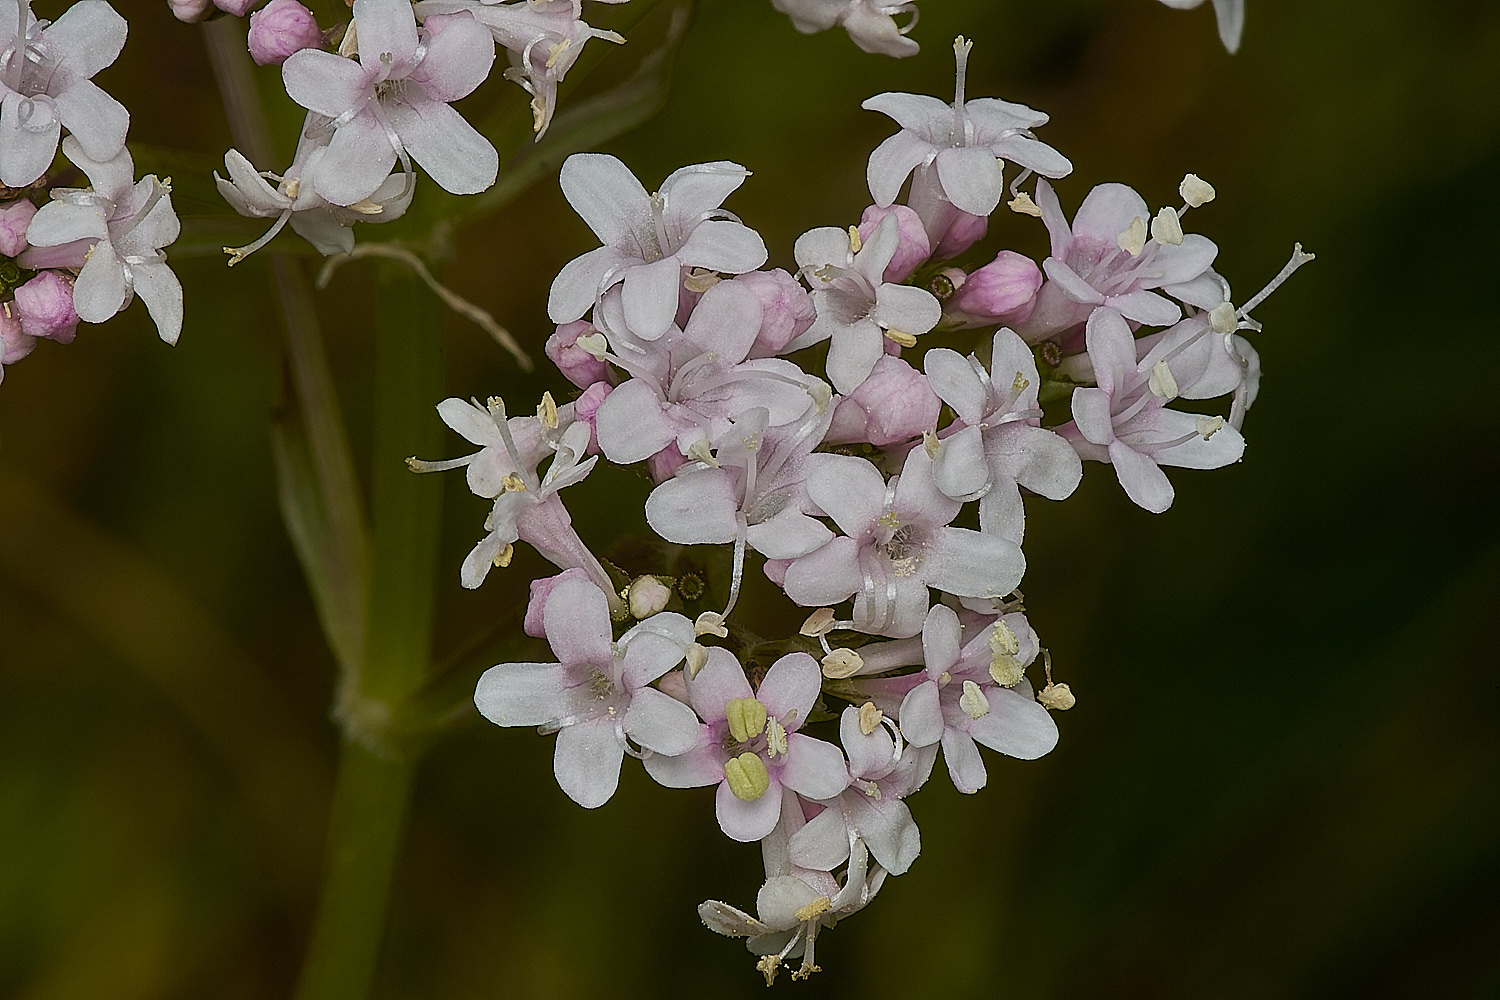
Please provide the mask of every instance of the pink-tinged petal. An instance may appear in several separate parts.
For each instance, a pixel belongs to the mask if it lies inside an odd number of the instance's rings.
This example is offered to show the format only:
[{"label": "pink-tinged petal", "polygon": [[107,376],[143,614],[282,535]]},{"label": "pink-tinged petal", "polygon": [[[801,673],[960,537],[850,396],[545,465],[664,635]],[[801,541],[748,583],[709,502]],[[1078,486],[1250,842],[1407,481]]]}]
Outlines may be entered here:
[{"label": "pink-tinged petal", "polygon": [[921,335],[932,329],[941,318],[942,310],[936,298],[924,289],[911,286],[886,283],[880,287],[873,317],[881,327],[914,335]]},{"label": "pink-tinged petal", "polygon": [[695,345],[703,353],[716,352],[720,363],[727,366],[740,364],[748,354],[760,330],[763,314],[761,301],[747,285],[737,281],[721,281],[707,290],[694,308],[681,337],[674,340],[673,352],[676,356],[680,346]]},{"label": "pink-tinged petal", "polygon": [[547,599],[544,610],[544,628],[549,644],[561,663],[570,665],[579,664],[607,667],[612,663],[612,633],[607,597],[590,581],[574,578],[559,581]]},{"label": "pink-tinged petal", "polygon": [[1153,513],[1162,513],[1171,506],[1175,493],[1170,481],[1154,460],[1130,448],[1122,442],[1116,441],[1109,446],[1109,457],[1114,466],[1118,480],[1129,498],[1144,509]]},{"label": "pink-tinged petal", "polygon": [[436,408],[440,418],[449,427],[471,443],[483,446],[503,446],[503,439],[489,411],[470,402],[453,396],[439,403]]},{"label": "pink-tinged petal", "polygon": [[789,852],[791,862],[799,867],[819,871],[829,872],[849,859],[850,847],[849,837],[842,810],[837,803],[822,811],[789,838]]},{"label": "pink-tinged petal", "polygon": [[734,541],[738,526],[736,516],[738,501],[733,481],[729,473],[721,469],[707,469],[680,475],[661,484],[648,497],[645,507],[645,515],[649,525],[664,539],[680,544],[720,544]]},{"label": "pink-tinged petal", "polygon": [[[653,227],[650,200],[645,190],[630,170],[615,156],[595,153],[578,153],[568,157],[561,170],[559,180],[567,201],[605,245],[618,247],[634,240],[634,233],[648,231]],[[554,322],[568,322],[554,317]]]},{"label": "pink-tinged petal", "polygon": [[[980,532],[998,536],[1019,545],[1023,542],[1025,526],[1025,509],[1020,491],[1015,482],[1004,476],[996,478],[991,488],[979,502]],[[1059,436],[1058,440],[1072,455],[1073,461],[1081,466],[1077,453]]]},{"label": "pink-tinged petal", "polygon": [[756,695],[771,716],[779,720],[790,731],[795,732],[805,723],[821,689],[821,674],[817,664],[808,653],[795,652],[779,657],[768,671]]},{"label": "pink-tinged petal", "polygon": [[291,55],[282,66],[283,82],[289,96],[301,106],[335,119],[368,96],[370,85],[363,70],[352,60],[316,49],[305,49]]},{"label": "pink-tinged petal", "polygon": [[901,577],[888,577],[884,583],[876,582],[875,587],[865,587],[856,595],[853,616],[863,630],[897,638],[917,635],[921,630],[929,605],[930,596],[927,579],[918,575]]},{"label": "pink-tinged petal", "polygon": [[1087,441],[1102,446],[1108,446],[1115,439],[1108,391],[1101,388],[1078,387],[1074,390],[1072,398],[1072,410],[1078,430]]},{"label": "pink-tinged petal", "polygon": [[767,260],[768,254],[762,238],[752,229],[732,220],[708,220],[698,224],[676,254],[676,258],[684,265],[733,274],[745,273],[761,267]]},{"label": "pink-tinged petal", "polygon": [[850,775],[864,779],[879,778],[889,774],[896,764],[895,745],[888,729],[883,725],[878,725],[870,734],[865,734],[860,728],[859,709],[849,706],[842,713],[840,719],[840,741],[848,758]]},{"label": "pink-tinged petal", "polygon": [[771,929],[758,919],[726,903],[715,900],[709,900],[699,904],[698,913],[703,923],[711,930],[724,936],[737,938],[771,933]]},{"label": "pink-tinged petal", "polygon": [[[1158,247],[1150,268],[1157,273],[1157,282],[1164,285],[1188,282],[1204,274],[1216,259],[1219,248],[1210,240],[1199,234],[1185,234],[1180,245],[1163,245]],[[1214,301],[1208,308],[1218,304]]]},{"label": "pink-tinged petal", "polygon": [[1054,749],[1058,739],[1058,729],[1049,712],[1033,699],[1003,688],[986,688],[986,694],[990,708],[988,713],[968,725],[968,732],[976,741],[994,750],[1022,760],[1037,759]]},{"label": "pink-tinged petal", "polygon": [[956,517],[962,505],[939,490],[934,477],[933,465],[924,448],[913,448],[907,455],[901,474],[897,482],[892,507],[902,523],[920,521],[934,527],[948,524]]},{"label": "pink-tinged petal", "polygon": [[494,61],[495,42],[488,28],[477,22],[468,11],[447,15],[429,15],[424,19],[423,27],[427,35],[427,48],[423,60],[410,75],[410,79],[420,84],[432,98],[447,103],[465,97],[489,76]]},{"label": "pink-tinged petal", "polygon": [[548,316],[554,323],[569,323],[577,320],[592,308],[601,291],[600,286],[607,275],[629,259],[613,246],[606,245],[579,256],[563,267],[551,286],[548,305]]},{"label": "pink-tinged petal", "polygon": [[[39,102],[30,102],[13,92],[6,91],[0,110],[0,183],[12,187],[23,187],[40,178],[50,165],[56,152],[61,128],[60,121]],[[52,120],[35,131],[22,125],[22,109],[23,101],[33,109],[29,123],[43,124],[38,118],[44,115]]]},{"label": "pink-tinged petal", "polygon": [[923,661],[927,675],[935,680],[941,673],[950,669],[958,660],[960,655],[961,627],[956,612],[946,605],[936,604],[928,611],[922,630]]},{"label": "pink-tinged petal", "polygon": [[937,155],[935,164],[945,195],[959,209],[973,215],[988,216],[998,205],[1003,189],[1003,175],[1000,163],[990,149],[982,147],[956,147],[943,150]]},{"label": "pink-tinged petal", "polygon": [[477,684],[474,698],[477,709],[486,719],[499,726],[540,726],[556,720],[569,677],[563,665],[552,663],[506,663],[493,666],[484,672]]},{"label": "pink-tinged petal", "polygon": [[722,831],[732,839],[749,844],[763,839],[775,829],[782,810],[781,789],[774,776],[770,780],[770,786],[764,795],[754,801],[746,802],[733,795],[726,781],[720,784],[716,796],[716,815]]},{"label": "pink-tinged petal", "polygon": [[878,288],[882,284],[884,273],[893,259],[900,243],[900,233],[899,222],[892,213],[878,222],[855,257],[854,266],[873,285]]},{"label": "pink-tinged petal", "polygon": [[130,120],[129,112],[119,102],[88,80],[78,80],[55,98],[58,115],[62,123],[77,140],[91,159],[102,161],[110,159],[123,147]]},{"label": "pink-tinged petal", "polygon": [[658,190],[664,202],[663,211],[664,221],[672,234],[680,239],[704,214],[718,208],[731,193],[740,187],[751,174],[742,165],[728,161],[715,161],[680,168],[667,177]]},{"label": "pink-tinged petal", "polygon": [[949,104],[935,97],[897,92],[888,92],[866,99],[861,105],[862,109],[880,112],[892,118],[905,129],[930,143],[949,144],[952,132],[953,109]]},{"label": "pink-tinged petal", "polygon": [[103,0],[79,0],[43,31],[46,42],[57,51],[60,63],[75,77],[86,79],[112,64],[118,56],[126,40],[128,28],[126,20]]},{"label": "pink-tinged petal", "polygon": [[313,245],[323,256],[351,253],[355,242],[352,229],[343,225],[328,211],[321,209],[295,212],[290,221],[293,231]]},{"label": "pink-tinged petal", "polygon": [[[60,201],[53,201],[41,207],[31,221],[25,235],[32,248],[61,246],[85,239],[100,239],[106,237],[108,232],[107,218],[103,207],[98,205],[76,205]],[[26,266],[32,266],[27,258],[22,258]]]},{"label": "pink-tinged petal", "polygon": [[622,676],[627,689],[635,691],[656,680],[683,661],[687,646],[695,640],[694,626],[682,615],[671,612],[663,612],[652,616],[626,632],[619,641],[624,648]]},{"label": "pink-tinged petal", "polygon": [[998,141],[990,147],[992,154],[1047,177],[1058,178],[1068,175],[1072,170],[1072,164],[1066,157],[1047,144],[1022,135],[1011,135]]},{"label": "pink-tinged petal", "polygon": [[457,194],[476,194],[492,186],[498,173],[498,155],[491,143],[468,123],[459,113],[441,101],[424,100],[411,103],[382,102],[391,126],[412,158],[445,190]]},{"label": "pink-tinged petal", "polygon": [[353,16],[358,35],[361,63],[368,69],[372,69],[387,61],[395,67],[409,67],[415,57],[418,43],[416,19],[409,0],[354,0]]},{"label": "pink-tinged petal", "polygon": [[748,526],[747,542],[753,549],[772,559],[795,559],[814,551],[833,538],[833,534],[822,522],[789,507],[762,523]]},{"label": "pink-tinged petal", "polygon": [[1104,296],[1070,267],[1056,257],[1047,257],[1042,266],[1049,279],[1059,288],[1068,299],[1086,305],[1098,305],[1104,302]]},{"label": "pink-tinged petal", "polygon": [[941,742],[943,755],[955,788],[964,794],[972,794],[984,787],[987,781],[987,771],[972,737],[961,730],[950,728],[944,730]]},{"label": "pink-tinged petal", "polygon": [[881,515],[884,507],[886,483],[879,471],[867,460],[850,456],[818,454],[812,457],[808,466],[807,485],[808,493],[814,504],[832,518],[847,535],[858,535],[869,529]]},{"label": "pink-tinged petal", "polygon": [[1035,191],[1035,200],[1049,233],[1052,257],[1063,259],[1072,241],[1072,230],[1061,208],[1059,200],[1051,185],[1043,180],[1038,180]]},{"label": "pink-tinged petal", "polygon": [[[885,340],[878,324],[868,318],[849,326],[831,324],[832,340],[825,367],[830,380],[838,391],[845,394],[853,393],[870,374],[879,358],[883,356]],[[807,333],[812,334],[824,323],[822,315]]]},{"label": "pink-tinged petal", "polygon": [[1170,326],[1178,322],[1182,317],[1181,309],[1168,299],[1154,292],[1141,290],[1107,297],[1105,303],[1126,318],[1145,325],[1154,326]]},{"label": "pink-tinged petal", "polygon": [[990,483],[992,478],[986,460],[983,433],[980,427],[965,427],[943,440],[938,455],[933,461],[933,479],[939,491],[949,498],[967,500],[972,499]]},{"label": "pink-tinged petal", "polygon": [[364,111],[337,129],[314,176],[314,185],[318,194],[335,205],[349,205],[366,198],[378,188],[388,175],[396,160],[396,153],[385,130],[370,112]]},{"label": "pink-tinged petal", "polygon": [[694,712],[686,705],[650,687],[636,690],[623,720],[624,731],[639,745],[656,753],[671,756],[687,753],[697,747],[701,733],[701,726]]},{"label": "pink-tinged petal", "polygon": [[617,735],[613,717],[604,717],[567,726],[558,732],[554,758],[554,774],[562,790],[572,799],[584,808],[597,808],[609,800],[617,789],[623,754],[623,748]]},{"label": "pink-tinged petal", "polygon": [[907,806],[899,799],[887,797],[877,800],[861,795],[848,797],[851,817],[871,855],[892,875],[900,875],[908,871],[920,853],[921,845],[919,831]]},{"label": "pink-tinged petal", "polygon": [[902,701],[898,717],[903,737],[914,746],[923,747],[937,744],[944,734],[944,723],[940,706],[939,690],[935,682],[928,681],[913,688]]},{"label": "pink-tinged petal", "polygon": [[794,602],[807,607],[836,604],[846,599],[861,588],[862,578],[858,563],[858,545],[854,539],[840,536],[815,551],[793,561],[786,569],[782,584],[787,594]]},{"label": "pink-tinged petal", "polygon": [[965,357],[947,348],[933,348],[923,357],[923,370],[933,391],[966,423],[977,424],[983,416],[988,397],[985,387],[973,365]]},{"label": "pink-tinged petal", "polygon": [[706,723],[722,722],[726,717],[725,707],[730,700],[753,697],[753,692],[737,658],[723,647],[710,647],[705,665],[695,675],[687,678],[688,695],[692,707]]},{"label": "pink-tinged petal", "polygon": [[645,460],[665,448],[676,437],[676,430],[667,420],[662,411],[662,404],[654,389],[640,379],[630,379],[610,393],[601,404],[596,414],[595,427],[600,448],[613,463],[626,464]]},{"label": "pink-tinged petal", "polygon": [[1017,378],[1029,384],[1022,389],[1012,405],[1012,409],[1023,409],[1035,406],[1039,384],[1039,378],[1035,358],[1030,347],[1013,331],[1003,328],[997,331],[992,341],[991,373],[994,380],[1007,394],[1013,391]]},{"label": "pink-tinged petal", "polygon": [[1033,492],[1054,500],[1066,499],[1077,488],[1083,471],[1077,453],[1053,431],[1044,428],[1013,424],[999,429],[987,438],[986,449],[988,460],[1015,481]]},{"label": "pink-tinged petal", "polygon": [[833,744],[796,732],[788,734],[788,748],[784,763],[779,773],[780,781],[787,787],[810,799],[820,800],[832,798],[848,787],[850,781],[846,761],[840,749]]},{"label": "pink-tinged petal", "polygon": [[906,36],[888,11],[901,9],[862,3],[847,8],[843,20],[843,25],[853,42],[863,51],[898,58],[904,58],[917,54],[920,50],[919,44]]},{"label": "pink-tinged petal", "polygon": [[175,344],[180,334],[183,320],[183,293],[182,286],[172,270],[164,263],[133,266],[132,271],[134,292],[146,306],[157,328],[160,338],[169,345]]},{"label": "pink-tinged petal", "polygon": [[660,338],[673,324],[679,302],[679,293],[682,279],[680,262],[673,256],[651,263],[628,268],[625,273],[622,299],[626,324],[628,331],[643,340],[654,341]]},{"label": "pink-tinged petal", "polygon": [[820,227],[808,231],[799,236],[794,245],[794,259],[800,267],[833,263],[843,267],[851,250],[847,231],[832,227]]},{"label": "pink-tinged petal", "polygon": [[1072,230],[1075,236],[1087,236],[1102,240],[1113,246],[1120,233],[1130,228],[1135,218],[1149,224],[1152,216],[1144,200],[1134,190],[1123,184],[1107,183],[1094,187],[1083,201],[1073,219]]},{"label": "pink-tinged petal", "polygon": [[83,321],[96,324],[107,321],[123,308],[127,291],[123,264],[108,241],[101,240],[95,247],[74,285],[73,296],[75,310]]},{"label": "pink-tinged petal", "polygon": [[512,522],[505,532],[492,532],[479,541],[465,558],[460,569],[461,585],[467,589],[476,589],[481,585],[492,567],[495,559],[507,544],[513,543],[516,539],[515,527]]},{"label": "pink-tinged petal", "polygon": [[724,781],[723,755],[717,746],[707,744],[710,738],[708,727],[699,726],[699,744],[694,748],[682,754],[671,756],[656,754],[646,757],[643,762],[647,773],[658,783],[669,788],[692,788],[718,784]]},{"label": "pink-tinged petal", "polygon": [[1025,573],[1026,563],[1019,546],[1003,538],[967,529],[949,527],[943,530],[941,540],[931,558],[931,567],[927,574],[927,583],[932,587],[958,596],[971,597],[1002,597],[1018,586]]},{"label": "pink-tinged petal", "polygon": [[1240,431],[1225,422],[1205,440],[1199,429],[1199,421],[1211,421],[1213,418],[1163,408],[1158,414],[1154,437],[1168,441],[1192,434],[1186,441],[1172,447],[1155,450],[1151,457],[1159,465],[1198,469],[1216,469],[1239,461],[1245,449],[1245,441]]},{"label": "pink-tinged petal", "polygon": [[1086,334],[1087,349],[1094,369],[1095,379],[1099,389],[1112,394],[1124,389],[1127,375],[1135,370],[1137,363],[1136,346],[1132,332],[1122,317],[1112,309],[1095,309],[1088,319]]}]

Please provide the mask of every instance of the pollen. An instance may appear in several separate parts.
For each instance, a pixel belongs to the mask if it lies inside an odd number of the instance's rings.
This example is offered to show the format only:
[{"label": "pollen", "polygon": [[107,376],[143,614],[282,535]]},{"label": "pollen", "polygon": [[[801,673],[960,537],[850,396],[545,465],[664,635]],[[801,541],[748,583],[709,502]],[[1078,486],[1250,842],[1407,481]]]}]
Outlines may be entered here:
[{"label": "pollen", "polygon": [[799,922],[805,922],[813,920],[825,913],[829,912],[833,906],[830,898],[826,896],[821,896],[795,911],[795,919]]},{"label": "pollen", "polygon": [[751,802],[760,800],[769,789],[769,775],[764,763],[757,754],[746,752],[727,761],[724,767],[726,781],[732,794],[742,801]]}]

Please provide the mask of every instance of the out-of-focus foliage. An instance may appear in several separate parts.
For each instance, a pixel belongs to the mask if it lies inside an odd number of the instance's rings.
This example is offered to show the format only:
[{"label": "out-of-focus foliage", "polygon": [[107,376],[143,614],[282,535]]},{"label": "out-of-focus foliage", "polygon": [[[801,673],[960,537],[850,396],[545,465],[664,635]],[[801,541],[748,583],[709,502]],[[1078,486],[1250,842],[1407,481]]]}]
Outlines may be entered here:
[{"label": "out-of-focus foliage", "polygon": [[[1027,605],[1078,699],[1054,754],[1029,765],[992,758],[991,787],[965,800],[938,781],[915,803],[924,856],[868,910],[821,939],[811,994],[1045,997],[1487,997],[1499,992],[1500,694],[1487,622],[1500,594],[1500,545],[1492,491],[1500,421],[1483,385],[1500,364],[1491,300],[1500,209],[1488,192],[1500,170],[1500,12],[1481,2],[1252,2],[1241,54],[1224,55],[1206,9],[1187,15],[1144,0],[927,0],[917,32],[924,54],[901,63],[858,52],[840,32],[801,37],[766,2],[704,0],[681,55],[665,110],[610,147],[651,187],[680,164],[731,158],[756,172],[728,206],[763,234],[779,267],[802,229],[858,221],[865,156],[891,125],[857,105],[880,90],[948,92],[954,33],[977,40],[968,87],[1049,111],[1048,139],[1077,165],[1058,190],[1071,209],[1094,182],[1122,180],[1163,205],[1186,170],[1211,180],[1220,198],[1192,221],[1224,249],[1218,265],[1242,298],[1277,270],[1296,239],[1320,256],[1258,312],[1266,374],[1243,465],[1211,475],[1177,474],[1178,503],[1160,518],[1136,510],[1098,467],[1067,506],[1031,508]],[[28,998],[272,998],[289,994],[313,914],[336,732],[328,716],[335,670],[278,516],[267,424],[284,390],[267,260],[183,259],[188,318],[179,347],[163,348],[139,307],[65,348],[45,343],[0,386],[0,994]],[[759,859],[718,834],[709,792],[668,792],[632,770],[607,808],[579,811],[551,782],[549,741],[471,718],[440,740],[422,766],[376,993],[381,997],[754,995],[765,989],[741,946],[701,929],[693,908],[704,897],[751,901]],[[539,358],[550,277],[592,241],[548,178],[499,215],[455,232],[444,280],[495,315]],[[128,0],[131,42],[101,81],[133,111],[132,138],[208,164],[230,144],[200,36],[150,0]],[[541,562],[526,552],[474,594],[459,589],[457,566],[484,514],[479,500],[448,489],[438,655],[514,612]],[[318,302],[357,453],[368,452],[375,288],[370,263],[344,266]],[[448,322],[447,393],[512,398],[520,410],[565,387],[552,372],[523,377],[484,334],[455,316]],[[569,499],[583,537],[603,541],[638,528],[646,483],[602,469]],[[989,244],[1043,254],[1042,226],[1018,215],[993,227]],[[200,178],[177,178],[181,212],[222,213]],[[574,100],[621,80],[632,63],[611,54]],[[298,118],[282,95],[273,117],[288,146]],[[497,80],[465,106],[516,101]],[[650,20],[626,49],[654,45]]]}]

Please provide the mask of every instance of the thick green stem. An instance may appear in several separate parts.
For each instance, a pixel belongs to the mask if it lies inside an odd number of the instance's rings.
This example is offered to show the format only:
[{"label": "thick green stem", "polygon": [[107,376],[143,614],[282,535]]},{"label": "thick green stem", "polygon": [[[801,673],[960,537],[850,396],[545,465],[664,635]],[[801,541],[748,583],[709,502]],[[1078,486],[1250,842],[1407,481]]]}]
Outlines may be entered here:
[{"label": "thick green stem", "polygon": [[326,874],[310,948],[304,964],[296,1000],[364,1000],[371,994],[389,898],[415,770],[415,760],[404,755],[385,755],[349,738],[342,743],[331,821]]}]

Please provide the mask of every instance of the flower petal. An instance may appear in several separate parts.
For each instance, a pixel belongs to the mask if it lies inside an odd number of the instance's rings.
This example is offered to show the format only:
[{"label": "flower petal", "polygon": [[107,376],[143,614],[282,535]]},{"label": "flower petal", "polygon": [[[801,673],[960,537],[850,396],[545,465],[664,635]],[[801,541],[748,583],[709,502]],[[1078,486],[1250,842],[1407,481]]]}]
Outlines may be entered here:
[{"label": "flower petal", "polygon": [[623,748],[615,730],[615,719],[607,716],[567,726],[558,732],[554,758],[554,774],[562,790],[576,802],[586,808],[597,808],[609,800],[617,789],[623,754]]},{"label": "flower petal", "polygon": [[653,688],[645,687],[635,691],[623,720],[624,731],[641,746],[656,753],[671,756],[687,753],[696,747],[700,739],[701,727],[696,715],[688,706]]},{"label": "flower petal", "polygon": [[807,798],[820,800],[832,798],[848,787],[850,779],[845,759],[839,747],[798,732],[788,733],[788,748],[784,764],[780,772],[780,779],[783,784]]},{"label": "flower petal", "polygon": [[474,699],[477,709],[488,721],[501,726],[539,726],[555,721],[562,696],[568,682],[567,672],[560,663],[503,663],[487,669],[477,683]]},{"label": "flower petal", "polygon": [[719,824],[724,833],[734,840],[748,843],[762,840],[774,830],[780,817],[782,806],[781,789],[773,776],[769,788],[760,798],[749,802],[739,799],[731,792],[727,781],[720,783],[716,795],[716,813]]},{"label": "flower petal", "polygon": [[612,631],[607,599],[597,586],[587,580],[573,578],[560,580],[547,599],[544,610],[544,629],[550,646],[561,664],[586,664],[598,667],[608,667],[612,662]]},{"label": "flower petal", "polygon": [[620,247],[638,231],[652,229],[652,214],[648,194],[631,171],[615,156],[596,153],[575,153],[566,160],[558,177],[567,201],[605,245]]},{"label": "flower petal", "polygon": [[476,194],[492,186],[498,173],[498,155],[492,144],[451,107],[438,100],[425,99],[411,103],[391,101],[382,102],[390,124],[411,156],[443,189],[456,194]]}]

